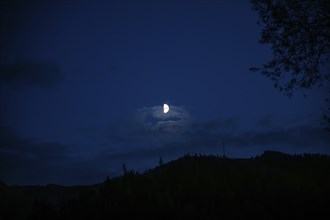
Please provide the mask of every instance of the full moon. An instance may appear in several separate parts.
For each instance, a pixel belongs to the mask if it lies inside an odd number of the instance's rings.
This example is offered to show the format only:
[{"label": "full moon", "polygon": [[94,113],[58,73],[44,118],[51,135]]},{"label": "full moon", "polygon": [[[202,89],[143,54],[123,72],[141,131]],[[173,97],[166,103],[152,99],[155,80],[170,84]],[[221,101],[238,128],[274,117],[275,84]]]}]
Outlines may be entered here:
[{"label": "full moon", "polygon": [[164,104],[163,107],[163,111],[165,114],[169,112],[169,106],[166,104]]}]

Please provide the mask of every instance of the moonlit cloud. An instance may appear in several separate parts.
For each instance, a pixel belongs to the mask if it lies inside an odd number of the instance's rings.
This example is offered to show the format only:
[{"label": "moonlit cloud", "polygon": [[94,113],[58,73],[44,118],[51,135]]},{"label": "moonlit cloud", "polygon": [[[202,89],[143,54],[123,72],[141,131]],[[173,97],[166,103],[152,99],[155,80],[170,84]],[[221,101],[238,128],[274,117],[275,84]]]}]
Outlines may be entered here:
[{"label": "moonlit cloud", "polygon": [[151,113],[153,117],[164,120],[169,119],[170,119],[188,120],[190,117],[190,116],[188,112],[184,107],[180,106],[176,106],[170,105],[170,110],[168,113],[164,114],[163,111],[163,107],[161,106],[155,106],[147,108],[145,108],[145,111]]},{"label": "moonlit cloud", "polygon": [[167,133],[178,133],[182,132],[186,129],[190,122],[191,118],[188,112],[185,107],[180,106],[176,106],[170,105],[170,111],[164,115],[163,111],[163,107],[159,106],[145,107],[137,110],[137,117],[142,120],[145,126],[152,131],[158,134]]},{"label": "moonlit cloud", "polygon": [[[93,137],[94,142],[88,142],[84,141],[80,144],[70,145],[59,143],[42,142],[36,139],[18,137],[13,129],[0,126],[0,176],[10,183],[20,182],[25,178],[33,177],[29,183],[55,183],[64,176],[67,178],[67,183],[93,183],[101,180],[108,176],[120,175],[122,163],[126,163],[128,167],[141,171],[154,167],[161,156],[167,162],[188,153],[193,154],[222,154],[222,141],[226,142],[226,154],[230,157],[245,157],[251,155],[261,154],[264,150],[277,150],[289,153],[300,152],[316,152],[329,153],[329,136],[318,126],[312,124],[294,125],[287,127],[277,127],[272,126],[267,130],[255,130],[243,131],[239,129],[240,123],[238,118],[219,119],[202,122],[193,122],[187,110],[182,107],[177,107],[176,117],[165,119],[154,113],[159,110],[157,106],[138,109],[133,117],[113,124],[110,128],[102,130],[96,130],[97,138]],[[86,150],[86,155],[77,160],[76,156]],[[90,128],[87,133],[92,134]],[[86,133],[82,134],[86,139]]]},{"label": "moonlit cloud", "polygon": [[[257,18],[247,1],[217,1],[176,3],[164,1],[146,1],[137,8],[136,1],[111,1],[95,2],[54,4],[50,1],[25,4],[8,0],[0,5],[0,180],[10,184],[55,183],[94,184],[108,176],[122,175],[122,163],[126,163],[128,168],[141,171],[155,167],[162,156],[164,163],[187,154],[222,154],[222,141],[226,142],[226,153],[228,157],[247,157],[261,153],[265,150],[277,150],[294,153],[307,152],[330,153],[329,134],[324,133],[320,125],[321,110],[326,108],[324,100],[328,93],[324,90],[311,90],[307,99],[297,96],[290,99],[273,89],[267,78],[248,72],[249,67],[260,62],[272,53],[257,42],[257,35],[261,29],[256,24]],[[163,106],[169,104],[170,111],[164,115]],[[315,118],[310,119],[307,114],[315,114]]]}]

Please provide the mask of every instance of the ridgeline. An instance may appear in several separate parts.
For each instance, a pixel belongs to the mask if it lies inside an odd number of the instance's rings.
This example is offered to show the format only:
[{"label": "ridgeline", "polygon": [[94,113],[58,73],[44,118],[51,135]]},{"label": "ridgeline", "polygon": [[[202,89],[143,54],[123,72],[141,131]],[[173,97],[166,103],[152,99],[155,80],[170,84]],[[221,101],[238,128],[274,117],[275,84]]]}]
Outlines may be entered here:
[{"label": "ridgeline", "polygon": [[186,155],[176,160],[158,166],[141,174],[132,170],[126,171],[121,177],[108,178],[102,183],[89,186],[61,186],[57,185],[37,186],[8,186],[4,183],[0,183],[0,219],[130,219],[134,218],[143,219],[248,219],[252,218],[263,219],[314,219],[323,215],[327,216],[330,205],[330,156],[315,154],[292,155],[271,151],[267,151],[260,156],[248,159],[232,159],[210,155]]}]

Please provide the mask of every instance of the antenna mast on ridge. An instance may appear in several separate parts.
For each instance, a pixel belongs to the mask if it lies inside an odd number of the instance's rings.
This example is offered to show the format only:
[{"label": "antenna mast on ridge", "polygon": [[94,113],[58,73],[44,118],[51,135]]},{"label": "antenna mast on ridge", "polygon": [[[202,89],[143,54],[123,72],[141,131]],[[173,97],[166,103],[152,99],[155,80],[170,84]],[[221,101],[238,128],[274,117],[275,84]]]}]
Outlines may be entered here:
[{"label": "antenna mast on ridge", "polygon": [[223,157],[225,158],[226,157],[225,152],[225,142],[223,140],[222,144],[223,150]]}]

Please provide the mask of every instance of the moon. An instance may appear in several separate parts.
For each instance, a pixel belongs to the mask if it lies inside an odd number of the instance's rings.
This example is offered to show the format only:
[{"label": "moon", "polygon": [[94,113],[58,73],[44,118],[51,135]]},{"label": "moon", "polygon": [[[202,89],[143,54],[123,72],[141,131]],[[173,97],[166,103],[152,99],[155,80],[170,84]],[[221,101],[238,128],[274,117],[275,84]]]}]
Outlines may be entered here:
[{"label": "moon", "polygon": [[166,104],[164,104],[163,107],[163,111],[165,114],[169,112],[169,106]]}]

